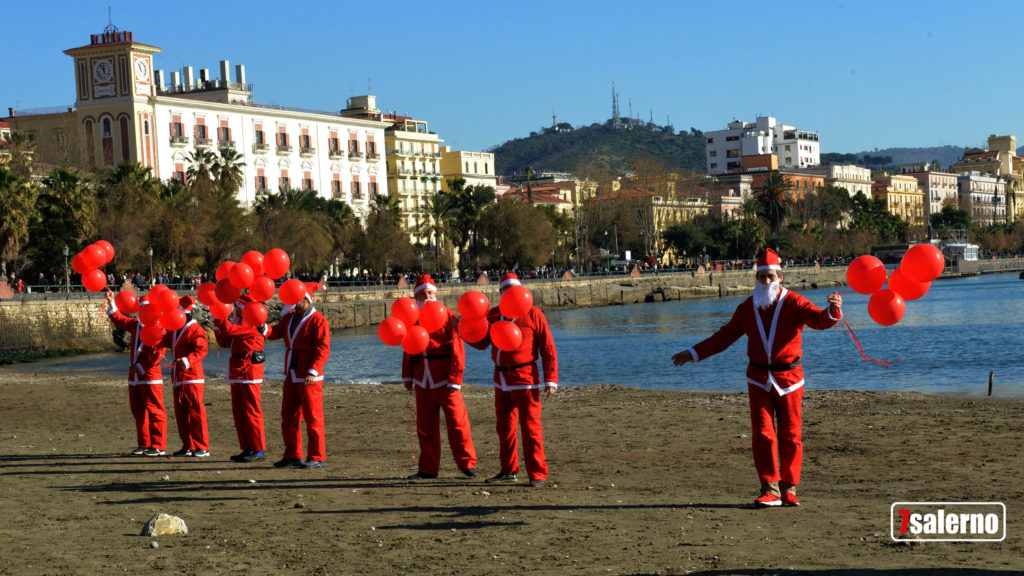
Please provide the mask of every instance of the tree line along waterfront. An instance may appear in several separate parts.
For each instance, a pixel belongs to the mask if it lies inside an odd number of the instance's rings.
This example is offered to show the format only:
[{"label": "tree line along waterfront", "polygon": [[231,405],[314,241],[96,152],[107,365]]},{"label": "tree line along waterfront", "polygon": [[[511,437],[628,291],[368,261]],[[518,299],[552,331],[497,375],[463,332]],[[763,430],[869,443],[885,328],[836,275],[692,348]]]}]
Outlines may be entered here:
[{"label": "tree line along waterfront", "polygon": [[[31,140],[15,131],[3,145],[0,170],[0,273],[29,285],[78,285],[77,278],[68,266],[68,256],[101,237],[115,245],[118,254],[105,270],[112,275],[173,278],[210,277],[218,263],[240,257],[246,250],[280,248],[292,255],[292,271],[298,275],[344,283],[391,282],[399,276],[426,272],[448,277],[474,278],[482,273],[513,269],[524,273],[551,276],[570,270],[576,275],[640,269],[689,269],[698,265],[749,260],[765,247],[774,247],[789,260],[842,263],[881,244],[901,243],[914,232],[905,220],[887,211],[884,201],[829,186],[798,196],[786,176],[773,172],[744,204],[735,220],[713,212],[692,213],[689,219],[655,223],[648,195],[616,194],[611,181],[598,181],[592,192],[567,213],[532,201],[529,181],[523,195],[498,196],[493,188],[451,179],[447,190],[427,198],[419,207],[422,225],[416,229],[404,228],[399,195],[374,195],[368,216],[360,221],[347,203],[322,196],[315,190],[286,187],[246,205],[237,200],[242,174],[241,156],[233,149],[196,149],[190,156],[185,180],[160,181],[139,164],[123,163],[109,170],[90,174],[71,167],[34,165]],[[986,255],[1018,254],[1024,245],[1024,222],[973,227],[968,213],[947,205],[928,222],[933,229],[962,228]],[[653,168],[631,180],[665,178]],[[694,182],[700,175],[679,177]]]}]

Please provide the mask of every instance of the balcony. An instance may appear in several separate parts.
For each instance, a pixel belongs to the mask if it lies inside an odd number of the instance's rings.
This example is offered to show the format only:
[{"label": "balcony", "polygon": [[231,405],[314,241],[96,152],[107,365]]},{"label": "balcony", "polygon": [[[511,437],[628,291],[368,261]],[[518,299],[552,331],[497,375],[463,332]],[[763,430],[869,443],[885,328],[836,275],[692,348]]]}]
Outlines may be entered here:
[{"label": "balcony", "polygon": [[228,148],[235,149],[236,145],[235,141],[231,140],[220,140],[218,144],[218,148]]},{"label": "balcony", "polygon": [[212,139],[208,138],[196,137],[195,140],[195,146],[198,148],[202,147],[203,148],[207,148],[212,146]]},{"label": "balcony", "polygon": [[403,177],[412,177],[414,174],[413,170],[409,169],[405,168],[407,169],[402,169],[398,171],[399,175]]},{"label": "balcony", "polygon": [[307,158],[314,156],[317,150],[313,147],[300,147],[300,156]]},{"label": "balcony", "polygon": [[258,188],[260,189],[256,189],[255,193],[256,197],[260,197],[267,196],[269,193],[269,189],[265,188]]},{"label": "balcony", "polygon": [[349,158],[352,159],[361,159],[364,157],[364,153],[362,151],[354,150],[350,150],[348,154]]},{"label": "balcony", "polygon": [[346,151],[339,149],[330,149],[328,152],[329,159],[334,160],[338,160],[346,158]]},{"label": "balcony", "polygon": [[277,147],[277,155],[288,155],[292,153],[293,147],[289,145],[280,145],[280,143]]},{"label": "balcony", "polygon": [[366,156],[368,160],[375,161],[379,160],[380,158],[380,154],[375,152],[368,152]]},{"label": "balcony", "polygon": [[254,143],[253,146],[253,152],[257,154],[263,154],[267,152],[270,148],[269,144],[263,143]]},{"label": "balcony", "polygon": [[175,147],[183,147],[187,145],[189,141],[189,138],[185,136],[171,136],[170,141],[171,145]]}]

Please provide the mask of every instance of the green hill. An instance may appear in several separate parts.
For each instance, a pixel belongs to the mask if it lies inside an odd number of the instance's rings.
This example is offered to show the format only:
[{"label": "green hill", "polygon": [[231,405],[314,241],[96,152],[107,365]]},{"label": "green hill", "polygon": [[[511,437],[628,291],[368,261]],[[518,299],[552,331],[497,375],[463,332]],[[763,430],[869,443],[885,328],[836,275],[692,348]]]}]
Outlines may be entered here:
[{"label": "green hill", "polygon": [[583,175],[599,173],[625,174],[636,159],[652,160],[673,170],[705,172],[705,144],[703,133],[698,130],[677,133],[671,128],[629,120],[623,120],[628,127],[613,128],[610,122],[573,129],[563,123],[558,131],[549,128],[540,133],[533,133],[530,137],[511,140],[490,150],[494,153],[497,173],[507,176],[524,173],[529,165],[535,172],[546,171],[571,172]]}]

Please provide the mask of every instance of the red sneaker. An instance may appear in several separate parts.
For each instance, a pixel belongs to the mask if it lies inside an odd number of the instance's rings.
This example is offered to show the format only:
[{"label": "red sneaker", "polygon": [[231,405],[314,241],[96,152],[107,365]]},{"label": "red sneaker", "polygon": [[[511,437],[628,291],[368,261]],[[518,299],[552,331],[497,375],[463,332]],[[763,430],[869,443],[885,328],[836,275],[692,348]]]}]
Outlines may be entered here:
[{"label": "red sneaker", "polygon": [[800,502],[795,494],[786,493],[782,495],[782,506],[799,506]]},{"label": "red sneaker", "polygon": [[755,506],[760,507],[774,507],[781,506],[783,502],[781,498],[769,492],[767,492],[756,498],[754,502]]}]

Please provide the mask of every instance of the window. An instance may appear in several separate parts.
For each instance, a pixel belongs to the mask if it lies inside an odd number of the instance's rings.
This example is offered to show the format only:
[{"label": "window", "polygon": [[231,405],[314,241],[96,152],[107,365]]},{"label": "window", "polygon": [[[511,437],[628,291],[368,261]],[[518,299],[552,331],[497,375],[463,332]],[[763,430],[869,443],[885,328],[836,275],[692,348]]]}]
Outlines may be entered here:
[{"label": "window", "polygon": [[278,145],[282,147],[288,146],[288,137],[287,133],[282,131],[278,135]]},{"label": "window", "polygon": [[196,138],[207,139],[207,127],[202,124],[196,124],[195,130]]},{"label": "window", "polygon": [[717,167],[717,163],[712,163],[710,166],[711,169],[716,169]]},{"label": "window", "polygon": [[310,137],[308,134],[300,135],[300,147],[305,148],[311,148],[310,141]]},{"label": "window", "polygon": [[337,179],[336,175],[335,178],[331,183],[332,192],[332,196],[336,199],[340,199],[342,196],[342,189],[340,180]]},{"label": "window", "polygon": [[256,190],[263,191],[267,189],[267,184],[266,177],[261,174],[255,177]]},{"label": "window", "polygon": [[256,144],[261,145],[265,144],[265,133],[261,128],[257,127],[255,134],[255,138]]},{"label": "window", "polygon": [[468,173],[469,173],[469,163],[467,160],[465,163],[465,172]]},{"label": "window", "polygon": [[330,151],[336,152],[340,150],[340,139],[336,136],[332,136],[329,140],[329,147]]},{"label": "window", "polygon": [[726,141],[729,142],[733,141],[737,141],[739,140],[739,136],[728,136],[727,138],[726,136]]},{"label": "window", "polygon": [[738,158],[742,156],[742,151],[739,149],[736,149],[732,150],[727,150],[727,157],[730,158]]},{"label": "window", "polygon": [[709,156],[712,157],[716,157],[717,155],[717,151],[713,150],[709,152]]},{"label": "window", "polygon": [[305,177],[307,178],[303,178],[302,185],[304,190],[313,190],[313,181],[311,178]]},{"label": "window", "polygon": [[376,153],[375,144],[376,143],[371,140],[367,142],[367,151],[369,155],[375,155]]},{"label": "window", "polygon": [[489,163],[484,163],[484,174],[489,174]]},{"label": "window", "polygon": [[473,171],[474,173],[478,173],[478,166],[477,162],[474,162],[473,165],[474,170]]},{"label": "window", "polygon": [[109,118],[105,118],[102,123],[102,138],[108,138],[112,137],[111,128],[111,123]]},{"label": "window", "polygon": [[284,175],[280,177],[280,188],[283,189],[290,187],[290,181],[288,176]]},{"label": "window", "polygon": [[230,129],[227,127],[219,127],[219,140],[226,142],[231,140],[230,133]]},{"label": "window", "polygon": [[144,133],[147,137],[150,133],[149,124],[148,120],[144,122]]},{"label": "window", "polygon": [[353,198],[360,198],[362,197],[359,180],[353,180],[352,185],[352,194]]},{"label": "window", "polygon": [[173,179],[178,181],[185,185],[186,181],[186,174],[183,163],[175,163],[175,171],[173,177]]},{"label": "window", "polygon": [[349,142],[349,150],[352,152],[359,152],[359,142],[353,137]]},{"label": "window", "polygon": [[378,189],[378,185],[376,181],[375,177],[371,177],[371,180],[369,184],[369,193],[372,197],[379,193]]},{"label": "window", "polygon": [[710,137],[706,139],[708,144],[713,144],[714,142],[714,138]]}]

